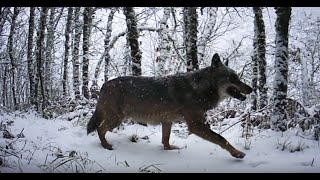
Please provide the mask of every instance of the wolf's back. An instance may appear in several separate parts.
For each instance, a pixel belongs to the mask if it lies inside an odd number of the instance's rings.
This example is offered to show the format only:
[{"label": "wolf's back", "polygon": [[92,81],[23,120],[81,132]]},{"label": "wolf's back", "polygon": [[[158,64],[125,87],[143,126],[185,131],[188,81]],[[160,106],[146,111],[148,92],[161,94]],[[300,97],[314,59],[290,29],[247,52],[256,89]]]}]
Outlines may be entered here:
[{"label": "wolf's back", "polygon": [[92,116],[87,125],[87,134],[88,134],[96,130],[97,128],[97,122],[96,124],[97,119],[96,112],[94,112],[93,116]]}]

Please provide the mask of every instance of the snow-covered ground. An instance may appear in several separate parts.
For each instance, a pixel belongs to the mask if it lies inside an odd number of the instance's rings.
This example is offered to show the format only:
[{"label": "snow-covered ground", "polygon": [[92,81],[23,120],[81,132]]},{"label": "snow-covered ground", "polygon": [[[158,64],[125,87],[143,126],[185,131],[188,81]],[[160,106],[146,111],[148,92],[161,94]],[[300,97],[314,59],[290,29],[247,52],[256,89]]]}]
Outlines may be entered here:
[{"label": "snow-covered ground", "polygon": [[[218,146],[193,135],[188,135],[184,124],[175,124],[172,129],[170,143],[182,147],[181,150],[164,151],[161,142],[161,126],[126,125],[107,133],[107,140],[114,145],[115,150],[111,151],[102,148],[96,132],[87,136],[85,128],[75,125],[75,122],[58,119],[48,120],[38,117],[33,113],[0,114],[1,129],[0,138],[0,156],[2,163],[0,167],[0,173],[22,172],[26,173],[33,172],[137,172],[156,172],[165,173],[182,172],[186,173],[201,172],[229,172],[233,173],[248,172],[320,172],[320,148],[319,141],[310,140],[297,129],[291,129],[283,133],[269,130],[253,131],[254,135],[247,140],[241,137],[242,127],[239,123],[221,134],[238,149],[245,152],[246,156],[241,160],[233,158],[229,153]],[[221,131],[238,121],[238,118],[228,119],[228,124],[219,129],[214,129],[215,133]],[[15,138],[9,139],[3,137],[4,124]],[[134,135],[140,138],[135,144],[130,139]],[[244,150],[245,145],[250,150]]]}]

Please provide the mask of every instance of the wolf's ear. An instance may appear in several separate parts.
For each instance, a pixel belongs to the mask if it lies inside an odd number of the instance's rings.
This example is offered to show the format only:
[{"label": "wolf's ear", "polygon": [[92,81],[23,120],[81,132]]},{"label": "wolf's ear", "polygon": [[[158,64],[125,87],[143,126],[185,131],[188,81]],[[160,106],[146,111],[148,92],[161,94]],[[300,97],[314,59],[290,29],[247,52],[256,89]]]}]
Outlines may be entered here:
[{"label": "wolf's ear", "polygon": [[219,56],[216,52],[212,58],[211,66],[214,67],[218,67],[222,65],[222,64]]},{"label": "wolf's ear", "polygon": [[224,63],[225,66],[228,66],[229,60],[228,58],[227,58]]}]

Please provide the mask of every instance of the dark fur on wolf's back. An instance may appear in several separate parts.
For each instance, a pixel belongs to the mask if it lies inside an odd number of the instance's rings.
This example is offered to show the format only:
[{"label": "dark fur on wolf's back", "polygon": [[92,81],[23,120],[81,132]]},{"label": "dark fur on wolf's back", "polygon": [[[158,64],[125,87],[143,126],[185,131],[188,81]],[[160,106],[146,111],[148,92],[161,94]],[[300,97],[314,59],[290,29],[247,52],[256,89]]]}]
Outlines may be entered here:
[{"label": "dark fur on wolf's back", "polygon": [[88,134],[97,129],[102,146],[107,149],[112,150],[112,145],[108,143],[105,136],[107,131],[110,131],[120,125],[122,121],[128,118],[132,118],[137,122],[149,124],[162,124],[162,143],[166,150],[179,148],[169,144],[169,141],[172,123],[176,121],[182,120],[186,121],[189,131],[202,138],[218,145],[230,152],[231,155],[237,158],[243,158],[246,154],[234,148],[225,138],[209,129],[209,125],[205,123],[205,112],[217,106],[223,100],[228,97],[233,97],[242,101],[247,98],[242,94],[248,94],[252,92],[252,88],[240,81],[235,71],[226,66],[221,63],[219,55],[215,54],[213,57],[211,66],[194,72],[184,73],[163,77],[153,77],[129,76],[116,78],[105,83],[101,89],[95,111],[87,126],[87,130]]}]

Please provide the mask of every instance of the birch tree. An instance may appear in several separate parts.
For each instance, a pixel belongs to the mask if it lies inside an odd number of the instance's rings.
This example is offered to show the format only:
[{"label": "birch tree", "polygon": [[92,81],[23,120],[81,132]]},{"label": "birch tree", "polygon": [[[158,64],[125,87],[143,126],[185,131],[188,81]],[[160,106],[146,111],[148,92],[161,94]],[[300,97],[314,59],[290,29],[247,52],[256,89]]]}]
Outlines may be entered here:
[{"label": "birch tree", "polygon": [[113,41],[110,42],[112,29],[112,23],[114,15],[117,9],[118,8],[111,8],[110,12],[108,16],[107,24],[104,41],[104,52],[100,58],[95,69],[95,75],[93,81],[97,81],[98,77],[100,73],[101,64],[104,62],[104,80],[107,81],[108,79],[108,67],[110,59],[110,55],[109,52],[110,50],[113,46]]},{"label": "birch tree", "polygon": [[160,42],[159,45],[160,55],[158,59],[157,58],[158,68],[158,75],[161,76],[162,76],[168,73],[166,71],[165,73],[165,68],[164,66],[166,62],[169,62],[170,58],[170,50],[169,33],[169,29],[167,23],[168,19],[170,18],[170,14],[171,10],[170,7],[165,7],[163,12],[164,14],[161,20],[160,21],[160,29],[161,29],[159,33]]}]

